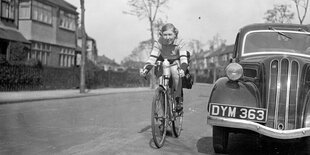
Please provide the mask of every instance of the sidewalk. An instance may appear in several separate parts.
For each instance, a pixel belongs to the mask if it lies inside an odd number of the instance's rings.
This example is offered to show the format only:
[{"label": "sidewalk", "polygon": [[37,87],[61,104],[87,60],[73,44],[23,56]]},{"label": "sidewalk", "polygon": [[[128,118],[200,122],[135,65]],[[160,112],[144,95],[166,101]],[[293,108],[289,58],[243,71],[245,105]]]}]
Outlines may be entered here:
[{"label": "sidewalk", "polygon": [[134,88],[107,88],[99,89],[87,90],[85,94],[81,94],[79,89],[58,90],[52,90],[32,91],[28,91],[8,92],[0,92],[0,103],[14,103],[32,101],[47,100],[52,99],[73,98],[83,97],[100,95],[117,93],[134,92],[149,91],[153,91],[153,90],[147,87],[136,87]]}]

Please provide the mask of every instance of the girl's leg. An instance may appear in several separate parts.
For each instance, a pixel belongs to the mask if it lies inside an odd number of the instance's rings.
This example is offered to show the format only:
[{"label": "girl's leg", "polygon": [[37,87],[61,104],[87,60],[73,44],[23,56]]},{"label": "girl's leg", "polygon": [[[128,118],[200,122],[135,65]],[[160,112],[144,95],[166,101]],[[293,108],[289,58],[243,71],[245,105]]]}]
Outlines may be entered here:
[{"label": "girl's leg", "polygon": [[176,108],[177,112],[178,112],[182,111],[183,107],[182,106],[182,100],[183,102],[182,95],[182,87],[181,82],[182,82],[180,77],[179,76],[178,67],[179,69],[178,65],[173,65],[175,66],[171,66],[170,69],[173,82],[173,87],[175,91],[175,96],[177,103]]},{"label": "girl's leg", "polygon": [[173,82],[173,87],[175,91],[175,97],[181,97],[181,91],[179,89],[179,83],[180,81],[178,73],[178,66],[176,65],[172,66],[171,65],[170,69]]}]

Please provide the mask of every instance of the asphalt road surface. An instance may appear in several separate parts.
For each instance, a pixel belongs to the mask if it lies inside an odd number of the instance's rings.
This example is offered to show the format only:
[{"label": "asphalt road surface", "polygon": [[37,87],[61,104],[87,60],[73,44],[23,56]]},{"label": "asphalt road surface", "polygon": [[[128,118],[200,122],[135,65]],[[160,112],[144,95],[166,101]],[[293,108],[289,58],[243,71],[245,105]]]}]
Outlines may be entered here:
[{"label": "asphalt road surface", "polygon": [[[112,94],[97,96],[78,98],[51,100],[0,105],[0,154],[9,154],[40,155],[49,154],[106,155],[143,155],[147,154],[154,155],[186,155],[195,154],[200,155],[211,154],[215,154],[212,147],[212,128],[206,122],[206,104],[208,100],[211,88],[211,85],[197,84],[190,90],[185,90],[184,113],[185,111],[183,130],[179,138],[168,136],[164,147],[160,149],[156,149],[152,140],[150,125],[150,120],[151,102],[154,91]],[[249,135],[235,134],[230,134],[229,148],[230,154],[297,154],[308,154],[305,150],[306,146],[293,144],[271,143],[266,143],[269,150],[267,153],[265,147],[261,148],[257,137]]]}]

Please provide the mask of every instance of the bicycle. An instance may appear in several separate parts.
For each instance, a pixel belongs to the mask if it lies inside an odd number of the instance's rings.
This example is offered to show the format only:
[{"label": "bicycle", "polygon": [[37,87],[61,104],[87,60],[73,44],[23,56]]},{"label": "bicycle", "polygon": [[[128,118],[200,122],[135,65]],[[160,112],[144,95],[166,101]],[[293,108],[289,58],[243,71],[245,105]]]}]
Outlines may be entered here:
[{"label": "bicycle", "polygon": [[[173,134],[176,138],[180,136],[182,130],[183,116],[183,109],[181,112],[177,112],[176,109],[176,102],[174,94],[174,90],[171,88],[172,84],[172,80],[171,80],[169,75],[167,75],[163,70],[163,74],[159,79],[159,86],[155,89],[155,94],[154,98],[153,96],[151,117],[152,121],[151,123],[153,140],[157,148],[161,148],[164,144],[166,138],[167,130],[168,126],[170,126]],[[161,67],[165,70],[164,65],[161,65],[161,64],[160,60],[157,64],[157,67]],[[171,67],[171,65],[167,66],[165,67]],[[180,81],[181,83],[181,79],[180,77]],[[170,74],[170,69],[169,72]]]}]

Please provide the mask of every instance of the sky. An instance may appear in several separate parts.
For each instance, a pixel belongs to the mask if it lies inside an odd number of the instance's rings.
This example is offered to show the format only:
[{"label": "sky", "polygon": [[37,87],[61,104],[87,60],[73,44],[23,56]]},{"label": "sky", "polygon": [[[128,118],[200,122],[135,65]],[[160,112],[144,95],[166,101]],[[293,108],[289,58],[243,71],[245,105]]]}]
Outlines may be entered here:
[{"label": "sky", "polygon": [[[226,44],[233,44],[236,35],[240,28],[246,25],[254,23],[260,23],[264,22],[264,14],[268,9],[272,9],[274,4],[287,4],[291,5],[291,10],[295,11],[296,9],[292,0],[169,0],[167,8],[162,8],[161,12],[158,16],[175,25],[179,30],[179,37],[187,40],[196,39],[201,40],[202,43],[206,43],[210,40],[217,34],[219,34],[221,38],[227,40]],[[133,49],[138,46],[140,42],[150,39],[149,24],[146,18],[141,20],[135,16],[124,14],[123,11],[127,11],[131,8],[127,5],[128,0],[85,0],[85,29],[87,34],[96,40],[98,51],[98,55],[104,55],[111,59],[113,59],[119,64],[126,56],[130,55]],[[78,8],[78,12],[80,12],[80,0],[65,0]],[[304,24],[309,24],[310,15],[308,15],[305,20]],[[298,23],[297,16],[296,13],[293,23]]]}]

